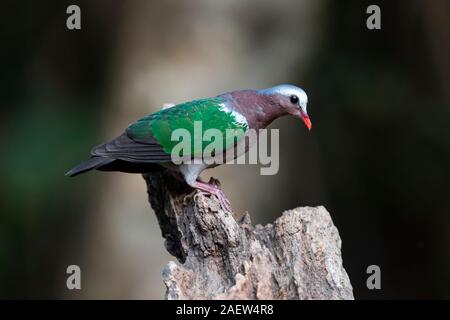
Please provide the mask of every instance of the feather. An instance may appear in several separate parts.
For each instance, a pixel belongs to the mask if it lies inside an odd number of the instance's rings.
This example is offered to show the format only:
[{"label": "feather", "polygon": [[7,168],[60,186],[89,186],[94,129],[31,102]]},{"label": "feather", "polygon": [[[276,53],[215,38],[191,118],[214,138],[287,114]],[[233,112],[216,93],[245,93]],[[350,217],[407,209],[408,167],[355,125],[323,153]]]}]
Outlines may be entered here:
[{"label": "feather", "polygon": [[89,159],[79,164],[67,172],[65,175],[68,176],[72,177],[90,170],[95,169],[101,166],[111,163],[115,159],[100,157],[94,156]]},{"label": "feather", "polygon": [[94,156],[108,157],[110,158],[138,163],[150,163],[171,162],[171,155],[166,153],[160,145],[153,139],[149,138],[144,142],[136,141],[132,139],[125,133],[120,136],[104,144],[95,147],[90,153]]},{"label": "feather", "polygon": [[73,176],[95,169],[103,171],[119,171],[131,173],[143,173],[153,171],[162,168],[156,164],[171,161],[171,156],[163,151],[162,147],[153,139],[149,138],[144,141],[140,142],[133,140],[124,132],[122,135],[106,143],[93,148],[91,152],[91,158],[78,165],[66,173],[67,176]]}]

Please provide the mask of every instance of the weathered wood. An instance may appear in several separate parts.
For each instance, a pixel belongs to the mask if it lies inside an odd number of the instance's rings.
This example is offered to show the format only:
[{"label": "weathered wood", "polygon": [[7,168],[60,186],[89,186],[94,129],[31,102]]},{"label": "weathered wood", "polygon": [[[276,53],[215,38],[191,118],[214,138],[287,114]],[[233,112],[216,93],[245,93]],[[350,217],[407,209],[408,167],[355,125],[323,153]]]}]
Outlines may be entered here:
[{"label": "weathered wood", "polygon": [[353,299],[352,287],[342,264],[341,251],[341,240],[329,214],[324,207],[302,207],[286,211],[272,224],[252,226],[248,212],[237,222],[232,214],[223,211],[214,196],[205,195],[189,188],[181,181],[167,171],[143,175],[148,187],[149,199],[158,219],[167,250],[179,260],[169,262],[163,270],[163,280],[167,288],[166,299]]}]

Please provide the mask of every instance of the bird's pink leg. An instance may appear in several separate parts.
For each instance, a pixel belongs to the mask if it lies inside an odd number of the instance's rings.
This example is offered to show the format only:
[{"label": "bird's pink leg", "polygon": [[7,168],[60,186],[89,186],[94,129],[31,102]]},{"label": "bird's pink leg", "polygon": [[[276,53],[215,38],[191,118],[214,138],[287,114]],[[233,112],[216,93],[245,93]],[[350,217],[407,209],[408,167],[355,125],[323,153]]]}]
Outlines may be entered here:
[{"label": "bird's pink leg", "polygon": [[227,198],[223,191],[217,186],[213,184],[207,183],[200,180],[198,180],[194,182],[193,187],[204,192],[215,195],[218,199],[223,209],[229,212],[233,212],[231,208],[230,202]]}]

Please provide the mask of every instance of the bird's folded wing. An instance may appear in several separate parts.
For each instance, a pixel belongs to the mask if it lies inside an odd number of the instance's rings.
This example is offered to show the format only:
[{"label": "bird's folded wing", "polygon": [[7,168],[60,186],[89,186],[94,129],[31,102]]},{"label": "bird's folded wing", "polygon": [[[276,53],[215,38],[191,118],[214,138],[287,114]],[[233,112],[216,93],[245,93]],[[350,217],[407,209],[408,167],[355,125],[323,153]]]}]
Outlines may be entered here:
[{"label": "bird's folded wing", "polygon": [[123,133],[122,135],[104,144],[95,147],[90,153],[94,156],[98,156],[111,158],[138,163],[158,163],[171,161],[171,156],[165,152],[161,146],[153,139],[149,137],[145,142],[137,142],[130,138],[127,133]]},{"label": "bird's folded wing", "polygon": [[[211,141],[203,141],[203,134],[209,129],[215,129],[222,134],[223,139],[222,150],[215,150],[221,152],[231,147],[229,140],[225,139],[227,136],[227,130],[233,130],[241,132],[236,139],[240,140],[248,129],[247,123],[236,120],[236,113],[226,107],[226,103],[222,98],[217,97],[191,101],[177,105],[170,108],[161,110],[156,113],[143,118],[132,124],[127,128],[126,133],[132,140],[138,143],[149,144],[159,151],[170,155],[173,149],[180,141],[179,139],[174,139],[173,134],[176,129],[183,129],[190,135],[192,148],[189,154],[185,153],[184,156],[198,157]],[[194,148],[194,141],[200,140],[201,151]],[[235,138],[230,142],[235,143]]]}]

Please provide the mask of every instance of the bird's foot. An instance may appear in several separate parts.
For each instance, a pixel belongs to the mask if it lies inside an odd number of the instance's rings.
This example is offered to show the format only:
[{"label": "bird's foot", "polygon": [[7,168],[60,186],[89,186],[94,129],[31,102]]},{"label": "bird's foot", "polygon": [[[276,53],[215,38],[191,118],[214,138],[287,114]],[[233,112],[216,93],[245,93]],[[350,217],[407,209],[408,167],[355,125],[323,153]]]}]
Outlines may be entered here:
[{"label": "bird's foot", "polygon": [[217,193],[215,194],[218,199],[221,206],[225,211],[232,213],[231,203],[230,202],[223,191],[221,189],[217,188]]},{"label": "bird's foot", "polygon": [[194,194],[194,201],[199,195],[210,194],[215,195],[217,198],[222,209],[228,212],[232,213],[231,203],[230,202],[223,191],[219,188],[220,184],[217,179],[211,178],[208,184],[202,181],[196,181],[193,187],[201,191]]}]

